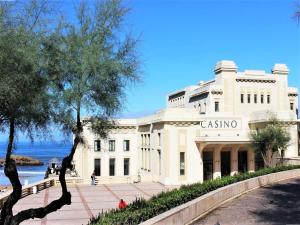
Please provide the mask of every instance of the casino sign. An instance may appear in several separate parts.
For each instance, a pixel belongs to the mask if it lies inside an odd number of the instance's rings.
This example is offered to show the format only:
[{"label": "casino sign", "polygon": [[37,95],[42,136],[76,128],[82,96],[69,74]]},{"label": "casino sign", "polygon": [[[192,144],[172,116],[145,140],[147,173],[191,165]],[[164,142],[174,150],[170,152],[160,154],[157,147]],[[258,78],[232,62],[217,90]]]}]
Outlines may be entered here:
[{"label": "casino sign", "polygon": [[200,127],[203,129],[241,129],[242,125],[241,119],[202,119],[204,120],[200,120]]}]

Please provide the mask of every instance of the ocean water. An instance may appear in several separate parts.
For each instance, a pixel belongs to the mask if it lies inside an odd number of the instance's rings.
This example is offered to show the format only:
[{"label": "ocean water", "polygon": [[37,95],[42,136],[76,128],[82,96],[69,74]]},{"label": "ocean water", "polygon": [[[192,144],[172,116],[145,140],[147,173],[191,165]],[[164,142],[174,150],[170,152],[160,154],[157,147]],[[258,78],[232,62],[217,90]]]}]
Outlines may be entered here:
[{"label": "ocean water", "polygon": [[[53,158],[63,159],[69,152],[72,145],[70,142],[60,142],[40,143],[36,143],[21,142],[16,143],[14,151],[13,149],[13,154],[32,157],[41,161],[45,164],[44,165],[38,166],[18,166],[18,171],[21,182],[23,185],[25,182],[26,179],[29,184],[40,180],[44,178],[45,172],[48,165],[49,160]],[[3,167],[0,167],[0,185],[9,185],[10,183],[4,174]],[[0,142],[0,158],[6,157],[5,156],[7,144],[2,142]]]}]

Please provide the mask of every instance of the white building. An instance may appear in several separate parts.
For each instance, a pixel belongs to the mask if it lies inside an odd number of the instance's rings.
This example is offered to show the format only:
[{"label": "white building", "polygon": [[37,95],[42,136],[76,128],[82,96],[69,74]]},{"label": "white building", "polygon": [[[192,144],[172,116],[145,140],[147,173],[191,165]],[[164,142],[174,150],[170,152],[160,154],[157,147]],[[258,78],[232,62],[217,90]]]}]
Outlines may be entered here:
[{"label": "white building", "polygon": [[251,129],[256,129],[266,122],[275,115],[277,119],[285,123],[291,136],[290,144],[284,156],[293,159],[299,157],[298,131],[297,126],[300,122],[297,117],[298,95],[298,89],[288,86],[288,75],[289,71],[286,65],[276,63],[270,74],[264,71],[250,70],[238,73],[236,64],[232,61],[221,61],[216,64],[214,71],[215,75],[213,80],[186,87],[167,95],[167,108],[150,116],[136,119],[121,119],[116,121],[116,125],[110,134],[107,140],[102,140],[92,133],[88,125],[83,129],[87,144],[78,148],[74,157],[76,169],[79,174],[86,182],[90,182],[90,177],[94,169],[100,183],[145,181],[158,181],[167,185],[187,184],[245,171],[253,171],[262,164],[261,160],[256,157],[250,146],[249,133]]}]

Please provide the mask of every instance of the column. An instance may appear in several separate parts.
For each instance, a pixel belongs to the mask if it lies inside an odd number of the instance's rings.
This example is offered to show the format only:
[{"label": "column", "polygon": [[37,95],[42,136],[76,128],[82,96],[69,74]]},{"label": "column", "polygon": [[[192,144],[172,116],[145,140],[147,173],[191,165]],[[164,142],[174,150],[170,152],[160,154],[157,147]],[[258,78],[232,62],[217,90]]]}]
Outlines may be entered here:
[{"label": "column", "polygon": [[230,175],[232,176],[237,174],[238,172],[238,151],[240,147],[239,145],[235,145],[232,147],[231,154],[231,171]]},{"label": "column", "polygon": [[248,153],[248,172],[254,172],[255,170],[255,154],[254,150],[248,147],[247,151]]},{"label": "column", "polygon": [[214,157],[213,162],[214,166],[213,179],[220,178],[221,176],[221,150],[223,146],[224,145],[217,145],[214,150]]}]

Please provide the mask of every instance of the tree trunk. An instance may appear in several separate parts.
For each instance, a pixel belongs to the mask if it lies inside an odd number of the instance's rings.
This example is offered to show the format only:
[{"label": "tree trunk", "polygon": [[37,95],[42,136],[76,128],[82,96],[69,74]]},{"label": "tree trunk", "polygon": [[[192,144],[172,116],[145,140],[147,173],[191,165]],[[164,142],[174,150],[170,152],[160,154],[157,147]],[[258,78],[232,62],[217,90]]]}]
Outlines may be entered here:
[{"label": "tree trunk", "polygon": [[273,164],[273,153],[272,149],[268,148],[267,149],[265,155],[266,161],[266,165],[267,167],[271,167],[275,166]]},{"label": "tree trunk", "polygon": [[15,121],[13,117],[11,120],[10,118],[9,135],[9,139],[6,153],[6,157],[4,170],[5,174],[9,179],[11,183],[13,188],[13,192],[11,193],[6,201],[3,206],[2,211],[1,209],[0,225],[10,225],[13,215],[12,209],[13,207],[18,201],[21,197],[22,191],[22,186],[19,179],[15,161],[11,158],[12,150],[14,141],[15,129]]},{"label": "tree trunk", "polygon": [[62,194],[60,198],[51,202],[51,203],[44,207],[27,209],[20,212],[14,216],[13,216],[11,220],[10,225],[17,225],[24,221],[29,219],[32,218],[42,218],[46,216],[48,214],[58,210],[65,205],[70,205],[71,203],[71,193],[68,191],[65,179],[66,170],[69,168],[70,170],[72,166],[73,155],[74,156],[76,149],[79,143],[82,143],[82,139],[81,135],[83,128],[82,129],[82,124],[80,120],[80,111],[77,111],[77,118],[74,142],[69,155],[63,159],[62,163],[62,167],[60,171],[59,180],[61,184],[62,192]]}]

